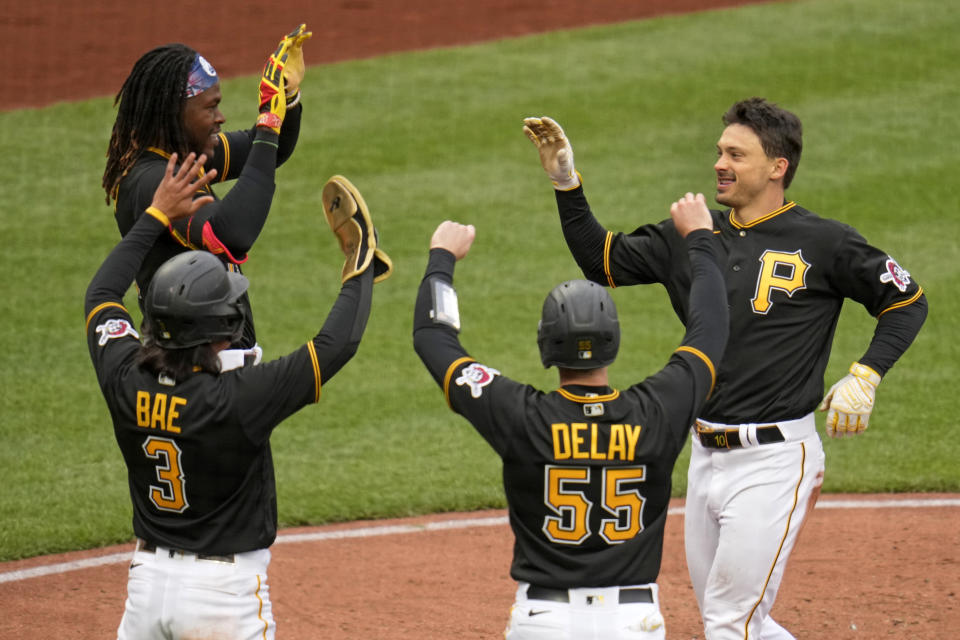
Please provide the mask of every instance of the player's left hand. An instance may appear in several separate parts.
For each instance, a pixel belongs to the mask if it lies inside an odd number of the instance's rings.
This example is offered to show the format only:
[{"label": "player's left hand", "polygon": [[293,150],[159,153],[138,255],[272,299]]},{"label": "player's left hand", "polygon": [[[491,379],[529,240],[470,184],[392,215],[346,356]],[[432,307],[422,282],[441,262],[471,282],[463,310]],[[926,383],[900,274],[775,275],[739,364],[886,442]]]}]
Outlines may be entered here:
[{"label": "player's left hand", "polygon": [[164,214],[171,221],[192,215],[203,206],[215,200],[212,196],[194,197],[197,192],[211,182],[217,173],[216,168],[206,172],[202,176],[198,176],[207,159],[205,153],[198,157],[192,151],[187,156],[179,168],[174,172],[178,158],[176,153],[171,154],[166,167],[164,176],[154,194],[151,206]]},{"label": "player's left hand", "polygon": [[279,47],[287,46],[287,59],[283,71],[285,95],[288,103],[295,99],[305,74],[305,67],[302,47],[304,42],[312,36],[312,32],[305,31],[305,24],[301,24],[282,39]]},{"label": "player's left hand", "polygon": [[476,233],[474,225],[465,225],[447,220],[438,225],[431,238],[430,248],[440,248],[451,252],[457,260],[464,258],[469,251],[475,238]]},{"label": "player's left hand", "polygon": [[819,407],[819,411],[827,411],[826,422],[826,432],[832,438],[858,435],[867,428],[875,399],[875,391],[881,380],[880,375],[868,366],[855,362],[851,366],[847,375],[831,387]]}]

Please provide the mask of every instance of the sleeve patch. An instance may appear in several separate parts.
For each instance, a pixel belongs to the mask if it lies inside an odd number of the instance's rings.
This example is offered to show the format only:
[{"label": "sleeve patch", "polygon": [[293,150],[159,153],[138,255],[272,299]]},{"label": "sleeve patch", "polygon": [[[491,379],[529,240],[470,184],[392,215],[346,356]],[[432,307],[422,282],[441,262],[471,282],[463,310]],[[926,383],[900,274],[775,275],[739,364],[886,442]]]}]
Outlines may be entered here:
[{"label": "sleeve patch", "polygon": [[99,335],[98,342],[99,346],[104,346],[108,340],[120,338],[129,335],[139,340],[139,334],[126,319],[110,319],[94,328]]},{"label": "sleeve patch", "polygon": [[469,385],[472,397],[477,398],[481,397],[483,388],[491,383],[496,375],[500,375],[499,371],[490,367],[474,362],[462,370],[460,376],[454,380],[458,386]]},{"label": "sleeve patch", "polygon": [[888,256],[885,265],[887,270],[880,275],[880,282],[885,284],[890,283],[894,284],[902,293],[906,291],[911,282],[911,278],[910,273],[901,267],[892,257]]}]

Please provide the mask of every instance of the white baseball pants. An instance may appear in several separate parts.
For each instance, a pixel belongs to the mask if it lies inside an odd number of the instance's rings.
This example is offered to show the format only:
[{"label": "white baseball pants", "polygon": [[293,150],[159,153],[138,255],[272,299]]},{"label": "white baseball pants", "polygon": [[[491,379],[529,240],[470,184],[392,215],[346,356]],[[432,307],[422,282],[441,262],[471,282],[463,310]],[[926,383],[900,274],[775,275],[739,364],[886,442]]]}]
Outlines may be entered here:
[{"label": "white baseball pants", "polygon": [[172,551],[160,546],[150,552],[142,551],[138,543],[128,575],[128,595],[117,635],[118,640],[169,640],[201,638],[205,640],[274,640],[275,628],[266,577],[271,551],[265,549],[233,555],[234,562],[199,559],[195,554]]},{"label": "white baseball pants", "polygon": [[[701,610],[706,640],[788,640],[794,637],[768,617],[790,556],[803,523],[819,494],[824,472],[824,453],[812,413],[803,419],[778,423],[787,439],[783,442],[750,445],[734,449],[706,448],[694,433],[689,469],[684,521],[686,558],[694,592]],[[737,429],[747,425],[710,425]]]},{"label": "white baseball pants", "polygon": [[665,640],[664,621],[659,609],[658,586],[653,584],[635,586],[651,588],[654,603],[619,603],[619,587],[569,589],[569,602],[527,599],[528,584],[521,582],[518,587],[516,597],[505,634],[505,640]]}]

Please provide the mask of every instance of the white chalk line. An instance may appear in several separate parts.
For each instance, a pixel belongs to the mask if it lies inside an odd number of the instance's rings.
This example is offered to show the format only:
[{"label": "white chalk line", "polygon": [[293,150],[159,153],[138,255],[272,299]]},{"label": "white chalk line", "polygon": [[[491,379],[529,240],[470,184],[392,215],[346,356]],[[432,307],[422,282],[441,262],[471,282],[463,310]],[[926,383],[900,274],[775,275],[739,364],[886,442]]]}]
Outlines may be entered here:
[{"label": "white chalk line", "polygon": [[[279,533],[274,545],[278,544],[373,537],[445,530],[508,525],[507,516],[442,520],[428,523],[360,527],[349,529],[303,533]],[[0,573],[0,583],[12,582],[130,561],[132,551],[118,553],[37,567]],[[816,509],[912,508],[927,508],[960,507],[960,498],[938,498],[934,499],[912,499],[818,500]],[[668,515],[681,515],[684,507],[673,507],[668,510]]]}]

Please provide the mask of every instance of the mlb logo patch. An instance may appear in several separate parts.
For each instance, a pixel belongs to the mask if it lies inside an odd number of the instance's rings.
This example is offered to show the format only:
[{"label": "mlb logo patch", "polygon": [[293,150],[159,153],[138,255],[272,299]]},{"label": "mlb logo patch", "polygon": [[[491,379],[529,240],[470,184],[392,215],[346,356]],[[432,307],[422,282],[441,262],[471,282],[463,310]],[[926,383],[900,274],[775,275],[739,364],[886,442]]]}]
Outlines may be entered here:
[{"label": "mlb logo patch", "polygon": [[577,345],[578,359],[583,360],[588,360],[592,359],[592,340],[588,338],[581,338],[577,340]]},{"label": "mlb logo patch", "polygon": [[97,326],[95,330],[99,334],[99,338],[98,342],[99,346],[104,346],[108,340],[120,338],[129,335],[139,339],[139,335],[127,319],[111,319],[102,324]]}]

